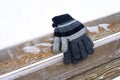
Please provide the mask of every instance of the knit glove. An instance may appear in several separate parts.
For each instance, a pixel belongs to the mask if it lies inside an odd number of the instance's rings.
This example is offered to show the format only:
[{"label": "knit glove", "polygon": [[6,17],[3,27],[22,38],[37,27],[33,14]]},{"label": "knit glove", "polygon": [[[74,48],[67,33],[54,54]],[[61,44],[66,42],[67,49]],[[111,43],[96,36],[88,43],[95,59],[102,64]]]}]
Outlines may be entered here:
[{"label": "knit glove", "polygon": [[64,55],[64,61],[66,64],[70,64],[71,62],[75,64],[79,62],[79,61],[84,59],[86,58],[88,54],[92,54],[94,51],[93,47],[94,45],[90,38],[88,36],[85,32],[85,29],[83,24],[78,21],[74,19],[68,14],[64,14],[62,15],[53,17],[52,19],[53,23],[52,25],[55,29],[54,30],[54,37],[53,50],[54,53],[60,53],[58,52],[62,51]]}]

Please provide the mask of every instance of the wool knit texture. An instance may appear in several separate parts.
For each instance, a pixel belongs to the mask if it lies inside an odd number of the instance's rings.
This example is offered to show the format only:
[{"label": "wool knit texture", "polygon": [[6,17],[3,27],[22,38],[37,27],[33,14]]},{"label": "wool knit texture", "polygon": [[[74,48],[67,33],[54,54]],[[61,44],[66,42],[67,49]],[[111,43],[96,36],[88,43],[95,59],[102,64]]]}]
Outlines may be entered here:
[{"label": "wool knit texture", "polygon": [[53,23],[52,25],[55,29],[54,28],[54,33],[55,39],[54,37],[53,52],[55,53],[59,53],[61,50],[64,54],[64,62],[67,64],[71,63],[71,62],[75,64],[79,62],[79,61],[84,59],[89,55],[87,54],[92,54],[94,51],[93,47],[94,45],[92,41],[88,36],[85,31],[84,25],[80,22],[71,17],[69,14],[63,14],[65,15],[56,16],[53,18],[52,19]]}]

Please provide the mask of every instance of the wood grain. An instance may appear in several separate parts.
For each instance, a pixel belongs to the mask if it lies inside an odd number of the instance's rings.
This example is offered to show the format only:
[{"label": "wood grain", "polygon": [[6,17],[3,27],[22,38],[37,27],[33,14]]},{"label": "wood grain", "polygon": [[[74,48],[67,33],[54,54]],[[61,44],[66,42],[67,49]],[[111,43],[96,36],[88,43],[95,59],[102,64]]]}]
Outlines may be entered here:
[{"label": "wood grain", "polygon": [[107,63],[106,63],[94,68],[80,74],[73,77],[67,80],[111,80],[116,77],[120,75],[120,58],[118,58],[114,60]]}]

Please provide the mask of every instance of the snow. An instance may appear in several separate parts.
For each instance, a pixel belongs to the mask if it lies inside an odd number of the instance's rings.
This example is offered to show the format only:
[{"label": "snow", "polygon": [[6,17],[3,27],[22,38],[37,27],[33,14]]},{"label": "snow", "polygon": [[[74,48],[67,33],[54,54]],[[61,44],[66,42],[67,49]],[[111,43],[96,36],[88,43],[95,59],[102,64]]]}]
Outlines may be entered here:
[{"label": "snow", "polygon": [[40,52],[40,49],[34,46],[28,46],[23,48],[24,52],[28,52],[29,53],[30,52],[35,53],[35,54]]},{"label": "snow", "polygon": [[[33,46],[27,46],[23,48],[23,51],[27,53],[31,53],[38,54],[40,52],[48,52],[48,47],[50,47],[54,44],[46,43],[38,43],[40,44],[36,44]],[[37,48],[40,46],[44,46],[44,48],[40,49],[41,48]]]},{"label": "snow", "polygon": [[86,27],[89,32],[94,32],[99,33],[99,28],[98,27],[100,26],[89,26],[91,27]]},{"label": "snow", "polygon": [[112,80],[120,80],[120,76],[117,77]]},{"label": "snow", "polygon": [[100,27],[108,31],[110,31],[108,28],[109,24],[105,23],[101,24],[99,24],[99,28]]},{"label": "snow", "polygon": [[53,41],[54,38],[50,38],[47,40]]},{"label": "snow", "polygon": [[99,79],[100,80],[104,79],[104,76],[100,76]]},{"label": "snow", "polygon": [[85,28],[90,32],[94,32],[99,33],[99,28],[102,28],[106,30],[106,31],[110,31],[108,27],[109,27],[109,24],[105,23],[101,23],[103,24],[99,24],[94,26],[89,26]]},{"label": "snow", "polygon": [[41,43],[39,44],[34,45],[37,46],[46,46],[51,47],[53,45],[49,43]]}]

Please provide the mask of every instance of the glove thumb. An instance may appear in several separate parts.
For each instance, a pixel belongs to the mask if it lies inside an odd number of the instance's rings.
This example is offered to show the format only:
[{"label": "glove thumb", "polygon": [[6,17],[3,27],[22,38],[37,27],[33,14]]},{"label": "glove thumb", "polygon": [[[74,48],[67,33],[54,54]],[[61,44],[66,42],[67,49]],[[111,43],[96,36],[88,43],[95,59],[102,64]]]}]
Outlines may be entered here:
[{"label": "glove thumb", "polygon": [[63,53],[67,52],[68,48],[68,42],[67,38],[61,37],[61,42],[62,40],[61,45],[61,50]]}]

